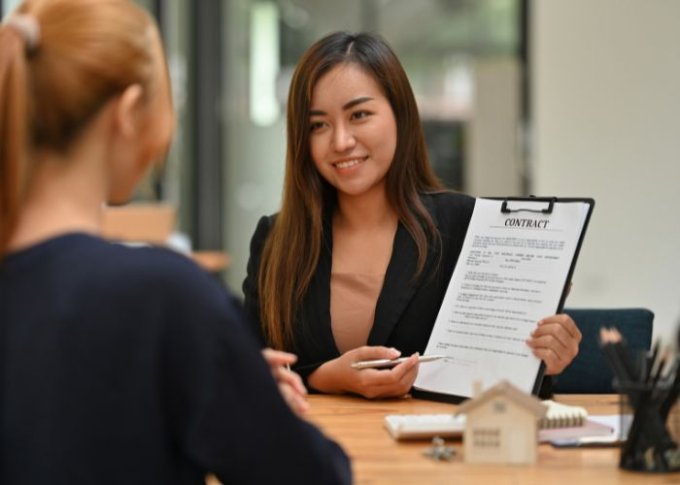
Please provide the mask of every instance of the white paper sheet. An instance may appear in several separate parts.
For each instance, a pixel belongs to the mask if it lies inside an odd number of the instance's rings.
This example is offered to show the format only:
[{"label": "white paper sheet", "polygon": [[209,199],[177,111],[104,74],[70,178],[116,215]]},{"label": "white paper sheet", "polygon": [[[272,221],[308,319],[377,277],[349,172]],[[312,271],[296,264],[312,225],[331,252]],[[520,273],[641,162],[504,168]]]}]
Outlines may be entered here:
[{"label": "white paper sheet", "polygon": [[[539,320],[556,312],[590,206],[584,202],[555,203],[551,214],[521,211],[502,214],[500,200],[477,199],[464,244],[424,355],[443,354],[447,358],[421,366],[414,385],[417,389],[465,397],[473,395],[473,383],[478,380],[485,389],[505,379],[526,392],[531,392],[541,363],[532,353],[526,342]],[[547,206],[546,202],[508,202],[509,209],[524,208],[541,209]]]}]

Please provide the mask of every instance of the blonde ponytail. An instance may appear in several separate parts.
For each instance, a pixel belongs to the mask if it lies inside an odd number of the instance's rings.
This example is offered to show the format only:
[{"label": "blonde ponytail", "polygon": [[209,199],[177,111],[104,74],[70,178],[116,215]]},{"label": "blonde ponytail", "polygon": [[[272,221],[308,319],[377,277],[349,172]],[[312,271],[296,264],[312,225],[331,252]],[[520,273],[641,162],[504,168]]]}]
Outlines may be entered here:
[{"label": "blonde ponytail", "polygon": [[16,224],[18,212],[28,168],[28,136],[29,124],[28,115],[29,111],[27,90],[28,82],[28,72],[25,40],[19,31],[4,23],[0,28],[0,261],[6,252],[10,236]]},{"label": "blonde ponytail", "polygon": [[153,89],[155,24],[147,13],[129,0],[25,0],[0,28],[0,260],[6,254],[11,235],[17,223],[23,194],[30,182],[32,150],[66,151],[84,127],[111,98],[133,84],[139,84],[147,95]]}]

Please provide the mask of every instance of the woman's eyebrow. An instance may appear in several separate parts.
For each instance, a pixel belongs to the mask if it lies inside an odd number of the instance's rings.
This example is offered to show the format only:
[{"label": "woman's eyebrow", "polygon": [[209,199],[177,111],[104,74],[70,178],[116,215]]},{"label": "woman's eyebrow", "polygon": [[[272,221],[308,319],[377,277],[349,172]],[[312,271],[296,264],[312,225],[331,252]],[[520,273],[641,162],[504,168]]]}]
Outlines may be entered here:
[{"label": "woman's eyebrow", "polygon": [[[348,110],[360,104],[373,100],[374,98],[367,96],[362,96],[349,101],[342,106],[342,110]],[[309,116],[322,116],[327,114],[325,111],[312,109],[309,113]]]},{"label": "woman's eyebrow", "polygon": [[373,100],[373,98],[369,96],[362,96],[349,101],[349,102],[345,103],[342,108],[343,110],[347,110],[352,108],[360,104]]}]

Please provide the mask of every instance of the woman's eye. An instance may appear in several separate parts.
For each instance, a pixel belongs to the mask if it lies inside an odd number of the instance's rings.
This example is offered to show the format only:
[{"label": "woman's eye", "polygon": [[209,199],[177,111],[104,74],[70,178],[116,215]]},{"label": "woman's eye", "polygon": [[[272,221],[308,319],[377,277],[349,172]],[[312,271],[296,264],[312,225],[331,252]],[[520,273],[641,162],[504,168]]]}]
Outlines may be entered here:
[{"label": "woman's eye", "polygon": [[355,120],[362,119],[367,117],[372,113],[370,113],[367,111],[357,111],[353,113],[352,113],[351,117]]},{"label": "woman's eye", "polygon": [[324,123],[320,121],[314,121],[310,123],[310,129],[312,132],[320,130],[324,125]]}]

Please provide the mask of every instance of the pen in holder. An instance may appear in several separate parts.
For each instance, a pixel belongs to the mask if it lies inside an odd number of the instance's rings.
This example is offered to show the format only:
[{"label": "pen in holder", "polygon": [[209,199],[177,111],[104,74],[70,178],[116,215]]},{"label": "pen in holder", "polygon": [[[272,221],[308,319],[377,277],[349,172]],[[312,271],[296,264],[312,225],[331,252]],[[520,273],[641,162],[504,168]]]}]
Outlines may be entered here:
[{"label": "pen in holder", "polygon": [[668,417],[678,398],[680,391],[680,369],[677,358],[665,373],[666,363],[665,358],[659,356],[657,344],[652,353],[634,356],[617,330],[603,330],[600,335],[602,350],[615,375],[614,388],[621,394],[621,416],[623,420],[632,415],[632,419],[626,440],[621,447],[620,468],[634,471],[651,472],[671,472],[680,471],[680,450],[667,428]]},{"label": "pen in holder", "polygon": [[620,392],[622,421],[627,416],[632,415],[632,422],[629,428],[626,441],[622,445],[619,466],[624,469],[635,471],[654,472],[665,472],[680,471],[680,451],[666,426],[666,417],[662,411],[662,407],[670,391],[669,386],[650,383],[615,381],[614,386]]}]

